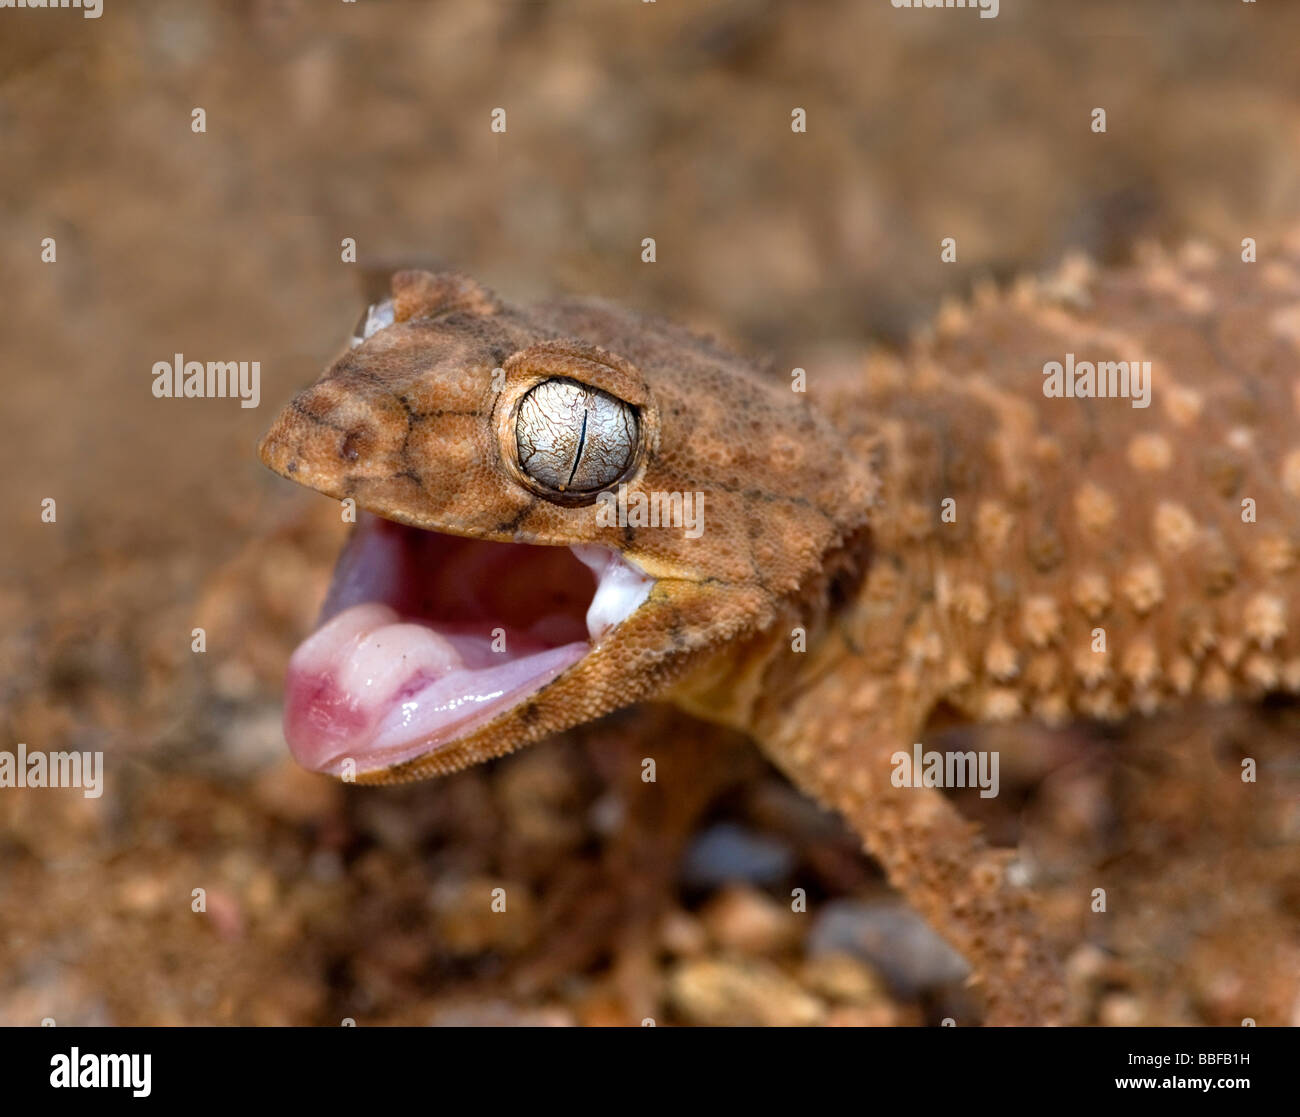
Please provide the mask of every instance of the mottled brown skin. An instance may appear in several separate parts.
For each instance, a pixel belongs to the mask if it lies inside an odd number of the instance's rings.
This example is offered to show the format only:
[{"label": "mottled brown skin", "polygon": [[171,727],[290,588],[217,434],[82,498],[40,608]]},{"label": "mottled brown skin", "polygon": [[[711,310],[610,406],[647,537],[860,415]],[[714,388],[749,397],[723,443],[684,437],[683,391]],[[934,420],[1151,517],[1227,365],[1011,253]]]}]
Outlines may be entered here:
[{"label": "mottled brown skin", "polygon": [[[1077,260],[1051,278],[978,293],[971,306],[949,307],[903,358],[873,354],[861,366],[809,368],[808,395],[679,329],[602,303],[561,302],[519,311],[462,278],[400,272],[393,280],[399,322],[345,355],[279,417],[261,452],[277,472],[391,518],[434,530],[531,543],[598,541],[617,548],[660,580],[651,598],[588,657],[521,706],[470,736],[373,779],[377,783],[439,774],[515,748],[638,699],[661,698],[748,732],[798,785],[845,816],[903,894],[972,962],[992,1022],[1049,1022],[1061,1018],[1059,969],[1009,868],[1012,852],[992,850],[938,789],[894,788],[890,755],[921,740],[938,711],[974,720],[1116,718],[1186,703],[1300,690],[1300,599],[1295,561],[1300,541],[1300,276],[1295,245],[1258,265],[1192,248],[1175,258],[1148,251],[1132,269],[1099,275]],[[592,506],[558,506],[530,491],[501,449],[508,402],[551,374],[581,380],[641,407],[646,439],[630,484],[648,491],[704,491],[705,533],[695,541],[672,529],[597,529]],[[1071,352],[1086,360],[1152,360],[1152,405],[1134,409],[1126,399],[1046,399],[1041,367]],[[1243,499],[1255,500],[1255,522],[1243,522]],[[492,386],[493,367],[507,370],[504,390]],[[1093,651],[1096,629],[1105,630],[1106,651]]]}]

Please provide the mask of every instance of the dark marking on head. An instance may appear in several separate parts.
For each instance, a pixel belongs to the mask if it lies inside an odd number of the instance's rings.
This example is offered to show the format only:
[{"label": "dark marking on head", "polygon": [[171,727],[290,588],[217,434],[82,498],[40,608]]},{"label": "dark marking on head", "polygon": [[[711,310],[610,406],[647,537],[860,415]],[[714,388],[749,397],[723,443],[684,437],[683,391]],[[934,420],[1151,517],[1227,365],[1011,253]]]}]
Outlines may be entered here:
[{"label": "dark marking on head", "polygon": [[296,397],[288,404],[292,410],[311,422],[342,433],[347,433],[344,427],[327,419],[306,407],[300,398]]},{"label": "dark marking on head", "polygon": [[511,519],[500,524],[493,530],[497,533],[502,534],[513,534],[532,511],[536,503],[536,499],[530,499],[528,503]]}]

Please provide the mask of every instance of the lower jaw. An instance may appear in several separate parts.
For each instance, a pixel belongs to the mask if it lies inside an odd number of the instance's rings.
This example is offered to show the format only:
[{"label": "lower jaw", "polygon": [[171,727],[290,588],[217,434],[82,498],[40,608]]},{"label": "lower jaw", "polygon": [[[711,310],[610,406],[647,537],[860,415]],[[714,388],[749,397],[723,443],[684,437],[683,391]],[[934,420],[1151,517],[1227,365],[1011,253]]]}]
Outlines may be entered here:
[{"label": "lower jaw", "polygon": [[[397,765],[468,732],[537,691],[587,654],[591,647],[585,640],[534,651],[492,666],[469,668],[455,646],[468,650],[466,636],[454,642],[427,627],[405,622],[387,605],[357,605],[339,614],[297,652],[290,666],[286,697],[285,732],[293,756],[304,767],[341,776],[350,760],[355,772]],[[333,666],[319,661],[323,651],[336,660]]]},{"label": "lower jaw", "polygon": [[533,695],[588,654],[597,640],[642,601],[652,583],[610,550],[588,547],[558,548],[484,542],[424,532],[365,515],[340,560],[325,612],[326,621],[292,656],[286,685],[285,734],[294,758],[306,768],[338,775],[372,772],[406,762],[472,732]]}]

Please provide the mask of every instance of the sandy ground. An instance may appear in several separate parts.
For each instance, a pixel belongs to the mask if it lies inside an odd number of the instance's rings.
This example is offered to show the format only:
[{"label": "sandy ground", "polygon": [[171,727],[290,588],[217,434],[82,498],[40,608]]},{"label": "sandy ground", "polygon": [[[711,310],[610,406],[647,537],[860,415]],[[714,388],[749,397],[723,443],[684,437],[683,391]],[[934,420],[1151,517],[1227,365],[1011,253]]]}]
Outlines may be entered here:
[{"label": "sandy ground", "polygon": [[[180,2],[106,2],[100,21],[71,12],[0,12],[0,282],[8,319],[1,335],[0,748],[104,750],[106,793],[0,789],[0,1023],[457,1023],[908,1024],[979,1020],[961,962],[898,901],[838,822],[798,796],[744,743],[662,709],[633,710],[458,777],[394,790],[345,788],[296,770],[279,739],[279,674],[319,605],[339,538],[331,506],[261,470],[252,451],[275,408],[338,351],[362,307],[360,267],[340,262],[340,241],[355,237],[364,265],[414,261],[459,267],[515,299],[567,290],[618,297],[804,365],[818,349],[896,340],[978,279],[1049,266],[1071,247],[1117,261],[1141,238],[1268,242],[1300,199],[1300,7],[1279,5],[1006,4],[997,20],[839,0],[795,4]],[[1018,844],[1069,966],[1073,1018],[1089,1023],[1300,1023],[1300,715],[1281,704],[1101,730],[1000,729],[1004,795],[962,803],[1004,844]],[[153,399],[151,365],[173,357],[261,361],[261,405]],[[649,741],[667,761],[661,796],[628,777]],[[1265,796],[1222,777],[1247,754],[1275,775]],[[939,263],[942,236],[958,238],[959,262]],[[1096,105],[1109,113],[1104,137],[1087,128]],[[492,889],[506,888],[507,915],[489,913]],[[791,108],[807,109],[808,133],[790,132]],[[488,131],[493,108],[507,109],[507,133]],[[658,262],[640,262],[644,236],[657,238]],[[194,625],[209,632],[204,655],[190,651]],[[1108,911],[1092,913],[1087,896],[1105,887]],[[43,237],[55,238],[57,263],[41,262]]]}]

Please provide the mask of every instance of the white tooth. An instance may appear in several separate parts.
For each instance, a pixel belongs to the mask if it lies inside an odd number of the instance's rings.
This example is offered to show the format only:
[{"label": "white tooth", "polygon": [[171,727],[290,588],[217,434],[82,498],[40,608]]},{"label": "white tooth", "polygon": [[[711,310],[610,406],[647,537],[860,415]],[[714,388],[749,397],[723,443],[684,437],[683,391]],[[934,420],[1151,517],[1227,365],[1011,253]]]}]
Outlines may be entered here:
[{"label": "white tooth", "polygon": [[391,325],[395,320],[395,308],[391,299],[386,299],[369,307],[367,311],[367,315],[360,335],[351,337],[350,348],[357,347],[374,334]]},{"label": "white tooth", "polygon": [[586,615],[588,631],[593,641],[598,640],[604,633],[630,616],[644,602],[655,580],[637,570],[616,551],[596,545],[572,545],[571,550],[597,576],[597,590]]}]

